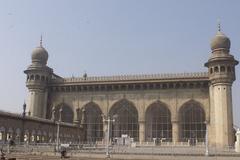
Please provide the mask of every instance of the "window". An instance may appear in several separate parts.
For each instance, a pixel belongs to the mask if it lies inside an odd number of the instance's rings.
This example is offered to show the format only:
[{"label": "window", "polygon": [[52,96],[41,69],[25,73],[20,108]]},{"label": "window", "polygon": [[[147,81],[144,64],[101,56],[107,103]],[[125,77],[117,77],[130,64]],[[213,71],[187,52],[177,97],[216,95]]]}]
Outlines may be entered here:
[{"label": "window", "polygon": [[212,74],[213,73],[213,69],[211,67],[210,69],[210,74]]},{"label": "window", "polygon": [[214,72],[219,72],[219,69],[217,65],[215,68],[214,66]]},{"label": "window", "polygon": [[220,66],[220,72],[225,72],[225,66]]}]

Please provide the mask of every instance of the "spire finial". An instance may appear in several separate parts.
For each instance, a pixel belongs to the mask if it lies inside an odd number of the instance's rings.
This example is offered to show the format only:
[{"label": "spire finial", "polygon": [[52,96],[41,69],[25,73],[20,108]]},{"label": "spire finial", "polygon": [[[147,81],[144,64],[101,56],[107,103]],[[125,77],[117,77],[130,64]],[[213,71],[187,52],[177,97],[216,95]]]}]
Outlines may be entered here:
[{"label": "spire finial", "polygon": [[41,34],[40,41],[40,47],[42,47],[42,36]]},{"label": "spire finial", "polygon": [[219,18],[218,20],[218,30],[220,33],[221,29],[221,23]]}]

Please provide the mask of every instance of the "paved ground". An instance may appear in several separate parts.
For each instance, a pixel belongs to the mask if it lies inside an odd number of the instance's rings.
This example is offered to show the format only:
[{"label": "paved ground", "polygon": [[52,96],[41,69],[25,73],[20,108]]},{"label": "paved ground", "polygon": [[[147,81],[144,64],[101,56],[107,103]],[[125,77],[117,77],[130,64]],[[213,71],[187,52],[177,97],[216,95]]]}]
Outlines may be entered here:
[{"label": "paved ground", "polygon": [[[240,157],[236,157],[216,156],[208,156],[210,157],[202,156],[168,156],[148,155],[118,155],[114,154],[116,155],[111,155],[111,158],[109,159],[122,160],[127,160],[125,159],[134,160],[178,160],[240,160]],[[9,158],[15,158],[18,160],[56,160],[60,159],[60,155],[38,155],[20,154],[11,154],[6,156]],[[102,160],[107,159],[105,155],[103,154],[83,154],[79,155],[73,155],[66,159],[73,160]]]},{"label": "paved ground", "polygon": [[[215,149],[209,149],[210,156],[204,156],[205,152],[205,147],[168,147],[164,146],[146,147],[139,147],[135,148],[127,147],[116,146],[110,149],[111,155],[111,159],[120,160],[158,160],[156,159],[163,160],[240,160],[240,153],[236,153],[233,149],[219,151]],[[8,158],[14,157],[18,160],[55,160],[60,159],[60,154],[54,152],[54,148],[49,146],[16,146],[13,148],[11,148],[11,154],[7,155]],[[105,152],[105,148],[86,147],[88,148],[80,148],[68,150],[68,155],[70,160],[101,160],[106,159]],[[3,148],[6,153],[7,148]]]}]

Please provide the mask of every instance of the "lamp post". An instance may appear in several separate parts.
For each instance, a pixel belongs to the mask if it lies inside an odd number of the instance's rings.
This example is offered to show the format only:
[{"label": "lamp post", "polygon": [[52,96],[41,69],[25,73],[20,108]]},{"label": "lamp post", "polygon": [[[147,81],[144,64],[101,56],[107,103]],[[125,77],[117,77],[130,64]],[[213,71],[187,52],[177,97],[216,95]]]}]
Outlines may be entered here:
[{"label": "lamp post", "polygon": [[106,116],[102,115],[102,116],[104,120],[102,121],[107,122],[107,137],[106,152],[106,158],[110,158],[109,147],[110,132],[110,124],[111,122],[115,122],[115,121],[118,116],[116,115],[115,114],[111,120],[111,117],[110,116]]},{"label": "lamp post", "polygon": [[62,112],[62,108],[60,108],[59,111],[59,120],[55,123],[57,123],[57,142],[56,143],[57,151],[59,151],[59,136],[60,128],[61,118]]},{"label": "lamp post", "polygon": [[77,131],[78,135],[77,133],[78,137],[78,145],[80,145],[80,139],[81,141],[80,134],[81,121],[80,116],[80,109],[79,106],[76,110],[77,114],[77,128],[78,126]]},{"label": "lamp post", "polygon": [[25,134],[25,124],[26,110],[26,105],[25,100],[23,106],[22,120],[22,133],[19,135],[21,135],[20,138],[20,143],[23,142],[24,144]]},{"label": "lamp post", "polygon": [[205,156],[209,156],[209,152],[208,139],[208,124],[209,123],[205,122],[206,126],[206,130],[205,139]]}]

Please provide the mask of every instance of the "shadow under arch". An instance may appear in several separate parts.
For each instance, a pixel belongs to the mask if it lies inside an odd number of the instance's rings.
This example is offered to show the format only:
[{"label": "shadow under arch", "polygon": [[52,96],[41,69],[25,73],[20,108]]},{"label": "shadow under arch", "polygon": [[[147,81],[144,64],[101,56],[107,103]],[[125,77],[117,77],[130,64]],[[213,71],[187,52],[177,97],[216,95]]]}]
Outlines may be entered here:
[{"label": "shadow under arch", "polygon": [[97,104],[93,102],[88,102],[90,103],[85,104],[83,108],[82,109],[83,115],[84,113],[84,121],[83,123],[85,135],[84,140],[90,143],[98,141],[102,141],[103,137],[103,125],[102,112],[98,104]]},{"label": "shadow under arch", "polygon": [[138,112],[134,104],[130,101],[126,99],[122,99],[113,104],[109,112],[109,116],[112,118],[115,114],[117,117],[114,123],[112,123],[110,132],[113,140],[116,138],[122,137],[124,135],[134,139],[134,141],[138,141],[139,139],[139,131],[138,116]]},{"label": "shadow under arch", "polygon": [[179,110],[179,114],[180,132],[180,140],[183,141],[190,141],[190,144],[194,144],[193,145],[197,142],[203,142],[205,141],[206,131],[206,115],[204,109],[200,103],[194,100],[189,100],[181,106]]},{"label": "shadow under arch", "polygon": [[171,113],[167,105],[163,103],[160,101],[156,101],[149,105],[146,111],[145,116],[145,139],[147,141],[153,141],[154,138],[156,138],[156,140],[171,141],[172,139],[172,130],[171,117]]},{"label": "shadow under arch", "polygon": [[62,103],[58,105],[55,107],[55,114],[54,112],[56,120],[58,121],[60,116],[59,117],[60,113],[60,109],[62,109],[61,121],[64,122],[69,123],[73,123],[73,118],[74,114],[72,108],[65,103]]}]

